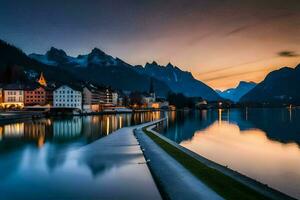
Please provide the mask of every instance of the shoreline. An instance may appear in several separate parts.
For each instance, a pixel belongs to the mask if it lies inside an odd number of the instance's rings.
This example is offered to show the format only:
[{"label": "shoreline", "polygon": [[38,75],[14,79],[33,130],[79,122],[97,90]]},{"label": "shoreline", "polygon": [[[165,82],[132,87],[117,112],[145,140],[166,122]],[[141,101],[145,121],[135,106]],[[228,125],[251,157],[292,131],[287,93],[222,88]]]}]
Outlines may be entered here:
[{"label": "shoreline", "polygon": [[153,142],[153,139],[148,136],[146,132],[147,131],[154,135],[168,144],[190,157],[190,159],[194,159],[196,160],[207,167],[216,170],[226,176],[231,178],[249,188],[271,199],[296,199],[292,197],[277,190],[272,188],[267,185],[253,179],[238,172],[227,167],[214,162],[199,155],[186,148],[181,146],[173,141],[172,141],[160,134],[153,130],[157,123],[155,125],[149,126],[144,126],[143,130],[142,130],[145,135],[147,135]]},{"label": "shoreline", "polygon": [[110,115],[125,114],[129,114],[149,112],[154,112],[163,111],[161,110],[135,110],[130,111],[104,111],[100,112],[84,113],[77,114],[67,113],[47,113],[40,111],[10,111],[0,112],[0,125],[3,125],[12,123],[16,123],[24,121],[38,119],[56,117],[63,117],[84,116],[95,116],[100,115],[98,116],[105,115]]}]

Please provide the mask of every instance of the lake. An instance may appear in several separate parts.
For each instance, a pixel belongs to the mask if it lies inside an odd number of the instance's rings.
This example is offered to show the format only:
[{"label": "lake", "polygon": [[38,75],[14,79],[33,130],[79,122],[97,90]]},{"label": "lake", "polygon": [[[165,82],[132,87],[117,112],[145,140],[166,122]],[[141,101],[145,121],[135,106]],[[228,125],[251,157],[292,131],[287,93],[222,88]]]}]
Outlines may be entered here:
[{"label": "lake", "polygon": [[[71,199],[96,199],[100,197],[105,198],[122,196],[123,199],[132,199],[136,198],[136,187],[124,182],[130,180],[135,183],[140,182],[146,184],[140,186],[139,192],[147,194],[152,192],[147,185],[151,180],[144,180],[144,174],[148,172],[141,169],[136,162],[140,160],[139,155],[132,154],[132,163],[120,162],[116,163],[109,158],[94,160],[90,160],[86,158],[89,154],[83,156],[80,150],[89,144],[108,135],[114,131],[126,126],[130,126],[158,119],[161,117],[160,112],[145,112],[147,113],[124,114],[93,116],[78,116],[62,118],[55,118],[32,120],[4,125],[0,125],[0,199]],[[116,187],[119,191],[116,193]]]},{"label": "lake", "polygon": [[300,198],[300,129],[300,109],[278,108],[260,108],[254,109],[247,108],[243,109],[225,109],[194,111],[168,112],[168,121],[157,127],[158,131],[168,138],[202,156],[230,168],[270,186],[293,197]]}]

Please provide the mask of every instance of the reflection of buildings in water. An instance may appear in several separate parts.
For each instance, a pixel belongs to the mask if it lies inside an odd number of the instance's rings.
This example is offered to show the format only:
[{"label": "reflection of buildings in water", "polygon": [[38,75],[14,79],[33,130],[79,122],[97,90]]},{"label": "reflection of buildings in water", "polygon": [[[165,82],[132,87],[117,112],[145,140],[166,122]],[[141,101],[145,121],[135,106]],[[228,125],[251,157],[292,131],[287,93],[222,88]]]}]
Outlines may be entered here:
[{"label": "reflection of buildings in water", "polygon": [[83,117],[82,123],[83,121],[82,128],[83,135],[89,139],[98,138],[103,135],[104,131],[103,130],[103,123],[104,117],[102,116],[85,116],[87,117]]},{"label": "reflection of buildings in water", "polygon": [[0,126],[0,142],[2,140],[3,134],[3,127]]},{"label": "reflection of buildings in water", "polygon": [[174,110],[167,112],[167,117],[168,115],[167,121],[165,127],[166,125],[166,129],[167,128],[171,125],[175,123],[176,119],[176,111],[172,111]]},{"label": "reflection of buildings in water", "polygon": [[4,137],[23,137],[24,135],[24,123],[16,123],[12,124],[4,125],[3,128]]},{"label": "reflection of buildings in water", "polygon": [[289,117],[289,122],[293,121],[292,120],[292,107],[290,106],[288,107]]},{"label": "reflection of buildings in water", "polygon": [[206,122],[207,118],[207,110],[205,109],[206,110],[201,110],[201,114],[202,120],[205,120]]},{"label": "reflection of buildings in water", "polygon": [[47,133],[49,133],[49,126],[52,124],[49,125],[49,120],[37,120],[39,121],[34,121],[10,124],[0,127],[0,129],[2,137],[7,138],[22,138],[36,141],[39,147],[43,146],[45,139]]},{"label": "reflection of buildings in water", "polygon": [[54,138],[69,138],[76,137],[80,135],[81,135],[82,129],[82,118],[80,117],[73,117],[72,119],[64,120],[54,120],[53,123],[53,134]]},{"label": "reflection of buildings in water", "polygon": [[218,109],[218,122],[220,126],[222,123],[222,109]]},{"label": "reflection of buildings in water", "polygon": [[[159,111],[157,111],[152,114],[154,114],[154,118],[152,119],[153,121],[156,120],[160,119],[160,116],[161,112]],[[146,120],[149,121],[151,120]]]},{"label": "reflection of buildings in water", "polygon": [[27,138],[37,138],[42,135],[45,136],[46,132],[46,127],[44,121],[38,121],[40,122],[30,123],[25,123],[24,128],[24,136]]},{"label": "reflection of buildings in water", "polygon": [[122,123],[123,125],[122,120],[122,116],[120,114],[119,119],[119,128],[122,128]]},{"label": "reflection of buildings in water", "polygon": [[25,123],[24,128],[24,137],[28,139],[32,139],[37,141],[37,145],[38,147],[42,147],[44,145],[46,136],[48,134],[50,134],[49,129],[50,131],[51,121],[49,124],[49,120],[41,120],[37,121],[28,123]]},{"label": "reflection of buildings in water", "polygon": [[49,137],[56,139],[64,139],[71,138],[79,136],[83,134],[86,138],[91,139],[97,139],[103,135],[107,135],[125,126],[129,126],[161,118],[160,117],[160,112],[144,112],[146,113],[124,114],[108,115],[100,116],[96,116],[76,117],[65,119],[60,118],[58,119],[42,119],[34,121],[25,122],[21,123],[17,123],[1,126],[0,127],[0,140],[7,138],[14,138],[27,139],[35,141],[38,147],[41,147]]},{"label": "reflection of buildings in water", "polygon": [[230,120],[230,109],[227,109],[227,122],[231,121]]},{"label": "reflection of buildings in water", "polygon": [[126,114],[126,124],[128,125],[132,124],[129,122],[131,122],[132,114],[128,114],[127,116]]},{"label": "reflection of buildings in water", "polygon": [[118,129],[122,128],[126,123],[125,118],[121,115],[108,115],[103,119],[105,119],[104,122],[104,127],[103,132],[107,135],[111,133],[112,132],[116,131]]},{"label": "reflection of buildings in water", "polygon": [[107,135],[119,129],[128,124],[128,120],[130,120],[130,115],[128,118],[128,114],[119,114],[115,115],[111,115],[95,116],[91,116],[83,117],[83,126],[82,130],[84,135],[90,137],[94,138],[98,138],[104,135]]},{"label": "reflection of buildings in water", "polygon": [[248,121],[248,107],[246,107],[245,110],[245,120]]},{"label": "reflection of buildings in water", "polygon": [[106,135],[110,134],[109,133],[110,127],[110,121],[109,117],[104,118],[106,119],[106,124],[105,122],[106,126]]}]

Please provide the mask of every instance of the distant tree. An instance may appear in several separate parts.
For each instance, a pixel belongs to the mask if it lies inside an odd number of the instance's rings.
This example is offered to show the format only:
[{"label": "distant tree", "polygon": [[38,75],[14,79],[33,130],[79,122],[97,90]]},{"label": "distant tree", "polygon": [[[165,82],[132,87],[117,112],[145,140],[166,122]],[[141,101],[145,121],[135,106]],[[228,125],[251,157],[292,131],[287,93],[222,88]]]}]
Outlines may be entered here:
[{"label": "distant tree", "polygon": [[3,83],[8,83],[6,84],[12,83],[13,79],[12,81],[13,71],[12,66],[11,64],[7,64],[4,70],[2,79],[3,81]]},{"label": "distant tree", "polygon": [[133,92],[132,92],[129,97],[130,99],[130,104],[133,105],[141,106],[143,104],[142,99],[143,101],[142,94],[139,92],[135,92],[137,91]]},{"label": "distant tree", "polygon": [[187,97],[181,93],[175,93],[169,92],[168,95],[167,100],[169,101],[170,105],[173,105],[177,107],[175,108],[185,108],[183,107],[193,108],[195,105],[194,99],[192,98]]},{"label": "distant tree", "polygon": [[126,95],[124,95],[123,102],[124,106],[126,107],[130,105],[130,100],[128,96]]},{"label": "distant tree", "polygon": [[11,83],[23,83],[27,81],[26,75],[25,75],[23,67],[17,65],[7,64],[2,75],[3,84],[4,83],[8,84]]}]

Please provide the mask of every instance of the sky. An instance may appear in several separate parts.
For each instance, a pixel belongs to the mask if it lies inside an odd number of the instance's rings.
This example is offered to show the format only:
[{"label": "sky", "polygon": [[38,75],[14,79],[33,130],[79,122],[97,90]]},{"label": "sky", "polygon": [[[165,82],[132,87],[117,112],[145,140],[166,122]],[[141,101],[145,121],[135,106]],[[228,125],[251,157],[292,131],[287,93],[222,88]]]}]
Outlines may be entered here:
[{"label": "sky", "polygon": [[236,86],[241,80],[259,82],[271,71],[284,66],[294,67],[300,63],[300,0],[294,0],[148,0],[87,0],[83,1],[75,0],[53,1],[31,0],[22,1],[10,0],[0,0],[0,38],[19,47],[26,53],[44,53],[52,46],[63,49],[70,55],[75,56],[88,53],[96,46],[108,54],[120,58],[133,65],[143,65],[154,60],[160,64],[165,65],[170,62],[183,70],[191,71],[196,78],[202,81],[215,89],[224,89]]}]

